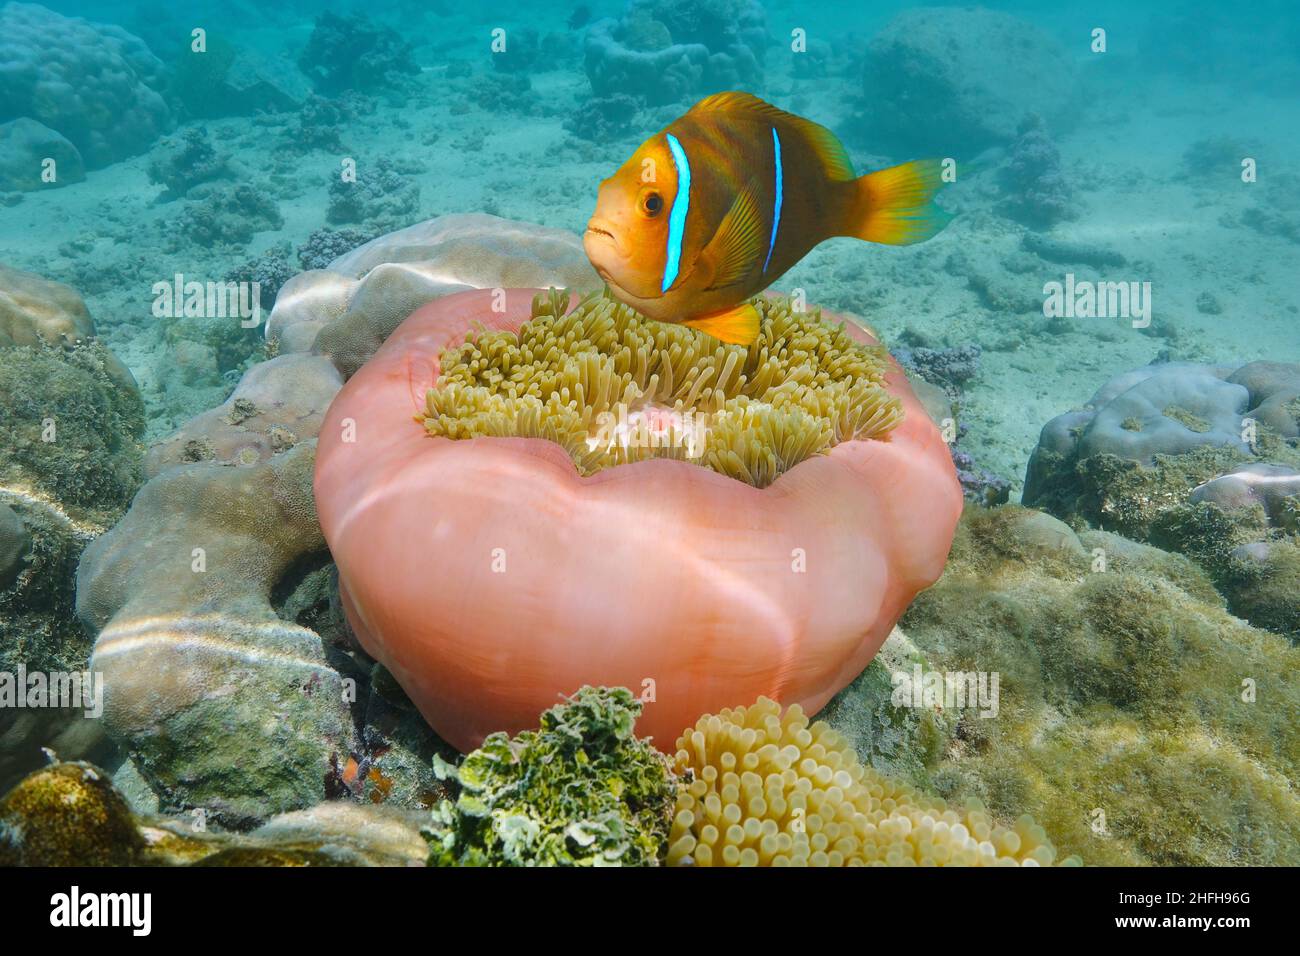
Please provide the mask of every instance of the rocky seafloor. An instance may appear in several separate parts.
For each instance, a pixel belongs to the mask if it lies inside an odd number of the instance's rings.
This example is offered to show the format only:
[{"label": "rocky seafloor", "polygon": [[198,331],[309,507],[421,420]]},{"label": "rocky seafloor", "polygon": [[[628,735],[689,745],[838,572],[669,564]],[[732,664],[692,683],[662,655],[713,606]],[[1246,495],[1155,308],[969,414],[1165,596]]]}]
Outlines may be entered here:
[{"label": "rocky seafloor", "polygon": [[[598,26],[533,32],[504,60],[448,54],[370,21],[299,28],[293,57],[216,38],[213,61],[158,60],[136,36],[105,38],[29,4],[0,7],[8,58],[48,70],[43,37],[64,35],[127,79],[102,93],[128,122],[96,126],[76,84],[0,128],[0,673],[103,671],[112,702],[101,719],[74,708],[0,709],[0,863],[189,865],[544,864],[730,862],[713,821],[705,765],[666,742],[661,756],[629,730],[641,702],[617,692],[584,691],[538,718],[538,729],[462,757],[433,734],[394,678],[351,635],[311,492],[316,438],[331,398],[416,307],[459,290],[508,286],[588,288],[593,279],[576,239],[599,178],[704,89],[737,83],[841,129],[861,167],[947,146],[956,130],[978,161],[944,200],[959,218],[932,244],[866,255],[843,240],[821,247],[781,283],[878,329],[944,431],[968,502],[944,576],[914,602],[873,663],[823,710],[816,736],[788,713],[776,733],[852,779],[839,799],[871,821],[793,862],[999,862],[1173,865],[1300,864],[1300,699],[1300,350],[1295,345],[1294,204],[1283,178],[1240,191],[1238,157],[1261,146],[1232,128],[1209,136],[1175,120],[1186,104],[1131,106],[1167,118],[1149,163],[1114,145],[1114,127],[1046,123],[1083,94],[1114,96],[1125,76],[1084,71],[1022,20],[982,12],[957,25],[914,10],[857,46],[813,43],[804,59],[763,43],[762,7],[747,2],[700,60],[678,3],[639,1]],[[1044,317],[1041,287],[1071,271],[1083,278],[1146,276],[1162,290],[1152,324]],[[175,276],[260,283],[262,325],[153,309],[153,289]],[[999,674],[997,716],[935,700],[895,701],[895,674],[921,671]],[[945,113],[903,115],[908,72],[928,45],[947,50]],[[994,44],[1028,36],[1042,56],[1024,60],[1016,96],[979,84],[981,37]],[[572,781],[536,776],[523,791],[496,758],[511,753],[519,771],[577,747],[590,759],[584,801],[558,797]],[[792,855],[765,797],[762,812],[742,809],[740,841],[764,861]],[[24,179],[31,157],[54,154],[65,174],[47,190]],[[341,33],[371,31],[370,55],[340,56]],[[1224,247],[1251,249],[1244,271],[1224,259]],[[1167,223],[1156,242],[1142,219]]]}]

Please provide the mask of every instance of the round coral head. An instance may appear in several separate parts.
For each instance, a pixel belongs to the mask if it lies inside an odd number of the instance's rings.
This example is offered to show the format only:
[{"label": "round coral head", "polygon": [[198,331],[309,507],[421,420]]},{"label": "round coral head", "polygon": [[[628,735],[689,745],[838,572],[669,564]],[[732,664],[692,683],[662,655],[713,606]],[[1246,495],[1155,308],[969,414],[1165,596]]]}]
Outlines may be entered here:
[{"label": "round coral head", "polygon": [[[884,440],[847,440],[795,466],[761,489],[687,461],[651,458],[582,476],[561,446],[540,438],[434,438],[417,419],[440,374],[440,355],[475,330],[517,330],[530,316],[534,290],[480,291],[446,296],[414,312],[335,397],[320,433],[314,486],[322,527],[338,567],[344,609],[362,645],[391,671],[437,733],[460,750],[473,749],[490,733],[534,727],[539,713],[585,684],[629,687],[645,701],[637,729],[664,750],[701,715],[765,696],[813,714],[867,666],[910,601],[942,573],[963,498],[947,447],[895,364],[884,385],[903,402],[904,419]],[[848,333],[862,344],[876,344],[870,334],[848,322]]]}]

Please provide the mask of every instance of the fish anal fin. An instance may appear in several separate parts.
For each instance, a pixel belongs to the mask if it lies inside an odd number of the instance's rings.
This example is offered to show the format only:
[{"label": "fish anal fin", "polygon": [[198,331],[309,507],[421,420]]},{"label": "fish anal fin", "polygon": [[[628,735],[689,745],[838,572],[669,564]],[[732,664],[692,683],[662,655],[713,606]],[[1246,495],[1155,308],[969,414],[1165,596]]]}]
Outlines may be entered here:
[{"label": "fish anal fin", "polygon": [[852,163],[843,145],[830,130],[812,121],[780,109],[751,94],[739,91],[731,91],[710,95],[693,106],[689,113],[719,113],[750,118],[774,126],[784,134],[793,133],[804,140],[817,158],[827,178],[833,181],[848,181],[856,178]]},{"label": "fish anal fin", "polygon": [[701,253],[701,258],[710,263],[713,270],[706,289],[724,288],[741,281],[760,263],[764,237],[764,228],[756,197],[752,188],[747,188],[739,193],[709,243]]},{"label": "fish anal fin", "polygon": [[759,335],[760,319],[757,309],[748,301],[731,309],[683,321],[683,325],[703,332],[727,344],[751,345]]}]

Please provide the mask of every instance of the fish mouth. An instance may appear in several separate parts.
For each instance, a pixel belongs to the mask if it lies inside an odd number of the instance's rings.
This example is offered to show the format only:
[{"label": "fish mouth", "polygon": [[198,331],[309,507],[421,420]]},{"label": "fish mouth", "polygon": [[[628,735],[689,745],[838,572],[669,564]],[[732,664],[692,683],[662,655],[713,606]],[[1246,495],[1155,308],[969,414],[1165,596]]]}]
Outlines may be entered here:
[{"label": "fish mouth", "polygon": [[594,220],[588,223],[584,237],[591,237],[600,238],[609,241],[617,249],[619,245],[617,238],[612,231],[597,222]]}]

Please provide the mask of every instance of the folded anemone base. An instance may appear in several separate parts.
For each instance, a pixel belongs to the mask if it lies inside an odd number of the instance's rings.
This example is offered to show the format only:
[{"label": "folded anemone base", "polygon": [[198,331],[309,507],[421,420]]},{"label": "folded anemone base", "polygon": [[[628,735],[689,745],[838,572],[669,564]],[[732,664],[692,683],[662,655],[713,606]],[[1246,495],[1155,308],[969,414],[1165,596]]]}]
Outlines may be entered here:
[{"label": "folded anemone base", "polygon": [[[464,751],[495,731],[517,732],[535,725],[538,713],[585,684],[629,686],[646,700],[637,730],[665,749],[702,714],[765,697],[814,713],[867,666],[915,594],[935,581],[943,569],[963,502],[947,446],[894,364],[883,384],[902,403],[903,419],[884,439],[846,440],[795,466],[761,489],[688,461],[656,457],[581,475],[565,449],[547,439],[511,437],[446,438],[430,435],[421,422],[443,351],[487,330],[516,331],[530,318],[535,289],[470,291],[441,298],[413,313],[339,393],[327,414],[318,445],[315,490],[322,527],[338,566],[342,603],[361,644],[393,673],[437,733]],[[860,344],[877,344],[867,332],[849,322],[844,327]]]}]

